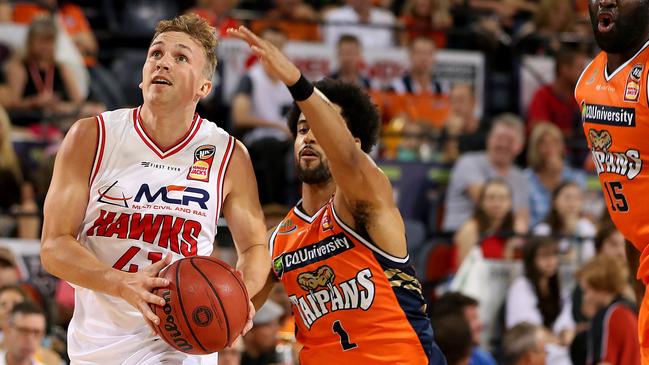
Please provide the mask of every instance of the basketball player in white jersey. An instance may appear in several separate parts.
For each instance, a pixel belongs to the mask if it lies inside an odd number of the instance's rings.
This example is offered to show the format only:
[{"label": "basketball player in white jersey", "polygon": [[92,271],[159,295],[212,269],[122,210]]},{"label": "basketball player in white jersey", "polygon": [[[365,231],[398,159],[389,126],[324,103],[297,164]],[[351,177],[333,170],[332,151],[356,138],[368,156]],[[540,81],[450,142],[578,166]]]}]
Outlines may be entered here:
[{"label": "basketball player in white jersey", "polygon": [[[45,270],[75,285],[75,310],[68,332],[68,351],[73,364],[216,364],[216,356],[190,356],[174,350],[150,330],[163,319],[154,315],[148,305],[163,305],[165,300],[151,293],[155,288],[169,285],[166,280],[156,276],[170,262],[189,256],[211,254],[220,212],[226,218],[238,251],[238,265],[251,298],[263,287],[270,264],[264,240],[265,230],[252,166],[244,146],[215,125],[195,114],[196,103],[211,92],[211,79],[216,63],[214,29],[197,16],[182,16],[158,24],[142,72],[143,106],[106,112],[97,117],[79,120],[68,133],[57,156],[50,188],[45,202],[41,257]],[[254,311],[250,304],[250,319]]]}]

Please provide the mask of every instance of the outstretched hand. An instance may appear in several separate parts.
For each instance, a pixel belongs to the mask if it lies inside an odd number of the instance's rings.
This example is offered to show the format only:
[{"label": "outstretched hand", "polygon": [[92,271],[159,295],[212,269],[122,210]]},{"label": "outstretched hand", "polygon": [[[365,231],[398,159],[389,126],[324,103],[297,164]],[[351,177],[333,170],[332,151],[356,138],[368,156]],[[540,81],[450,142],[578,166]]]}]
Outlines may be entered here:
[{"label": "outstretched hand", "polygon": [[240,26],[237,28],[227,28],[227,34],[231,36],[242,40],[249,44],[252,51],[260,60],[266,69],[270,74],[283,82],[288,86],[295,84],[299,79],[301,74],[299,69],[276,47],[268,41],[261,38],[244,26]]}]

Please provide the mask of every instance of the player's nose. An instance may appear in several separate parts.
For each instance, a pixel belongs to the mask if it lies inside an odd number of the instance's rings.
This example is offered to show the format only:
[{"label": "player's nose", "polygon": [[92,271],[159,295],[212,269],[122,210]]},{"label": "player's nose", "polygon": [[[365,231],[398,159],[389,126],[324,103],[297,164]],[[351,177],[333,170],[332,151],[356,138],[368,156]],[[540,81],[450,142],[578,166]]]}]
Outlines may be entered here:
[{"label": "player's nose", "polygon": [[617,0],[597,0],[598,5],[605,8],[608,7],[612,7],[617,5]]}]

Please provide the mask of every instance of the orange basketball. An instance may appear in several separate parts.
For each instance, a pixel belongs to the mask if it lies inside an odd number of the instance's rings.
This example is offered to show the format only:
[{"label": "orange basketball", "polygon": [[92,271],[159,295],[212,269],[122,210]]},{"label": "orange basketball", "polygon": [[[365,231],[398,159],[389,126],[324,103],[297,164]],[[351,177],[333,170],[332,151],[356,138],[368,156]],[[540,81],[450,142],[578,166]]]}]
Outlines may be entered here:
[{"label": "orange basketball", "polygon": [[191,354],[207,354],[219,351],[232,343],[244,328],[248,313],[248,293],[238,273],[223,261],[210,257],[201,256],[185,258],[175,262],[163,270],[159,275],[168,279],[170,283],[169,287],[157,289],[154,293],[164,299],[166,304],[162,306],[152,305],[154,313],[161,319],[157,329],[164,340],[170,345],[180,351]]}]

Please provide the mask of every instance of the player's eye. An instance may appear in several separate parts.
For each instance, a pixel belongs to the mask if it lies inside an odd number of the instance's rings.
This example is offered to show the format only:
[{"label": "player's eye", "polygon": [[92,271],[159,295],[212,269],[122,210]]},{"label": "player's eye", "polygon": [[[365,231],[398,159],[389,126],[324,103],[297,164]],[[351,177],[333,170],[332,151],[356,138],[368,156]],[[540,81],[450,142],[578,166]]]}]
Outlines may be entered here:
[{"label": "player's eye", "polygon": [[151,50],[150,56],[155,58],[159,58],[162,54],[162,52],[158,50],[153,50],[152,52]]},{"label": "player's eye", "polygon": [[176,57],[176,60],[182,62],[187,62],[188,60],[188,58],[187,57],[183,55],[180,55]]},{"label": "player's eye", "polygon": [[298,129],[298,133],[303,135],[308,133],[309,129],[306,127],[302,127]]}]

